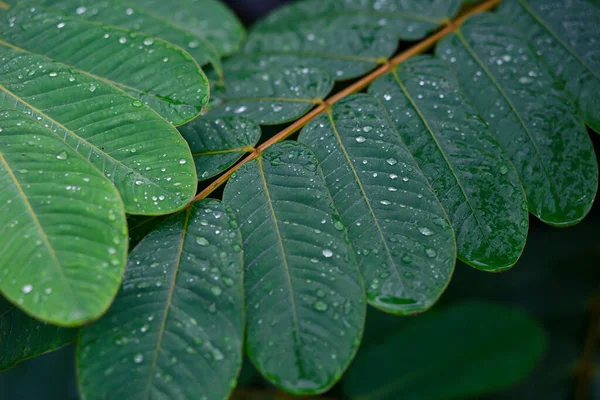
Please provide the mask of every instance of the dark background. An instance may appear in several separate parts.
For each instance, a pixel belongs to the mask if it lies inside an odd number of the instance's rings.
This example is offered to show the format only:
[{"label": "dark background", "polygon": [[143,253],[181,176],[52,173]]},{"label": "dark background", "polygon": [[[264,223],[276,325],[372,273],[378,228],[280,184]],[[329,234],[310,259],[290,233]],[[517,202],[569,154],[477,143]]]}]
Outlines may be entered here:
[{"label": "dark background", "polygon": [[[515,267],[501,274],[488,274],[459,263],[452,281],[439,306],[464,299],[487,299],[522,308],[534,315],[543,325],[547,333],[549,346],[544,359],[531,376],[513,388],[487,397],[486,399],[519,399],[569,400],[574,399],[578,370],[591,317],[591,304],[599,297],[598,285],[600,281],[600,205],[596,204],[586,219],[577,226],[563,229],[549,227],[531,217],[529,239],[521,259]],[[78,399],[75,378],[73,345],[64,349],[23,363],[0,375],[0,399],[14,400]],[[286,0],[225,0],[234,10],[247,26]],[[406,319],[384,315],[369,307],[366,335],[385,332],[405,323]],[[255,388],[270,388],[252,369],[245,368],[240,379],[241,384]],[[593,391],[592,398],[600,398],[600,384],[597,376],[589,381]],[[600,154],[600,135],[590,132],[597,154]],[[330,395],[342,398],[336,386]],[[597,340],[598,331],[597,327],[591,331]],[[595,364],[600,363],[600,358],[595,354]]]}]

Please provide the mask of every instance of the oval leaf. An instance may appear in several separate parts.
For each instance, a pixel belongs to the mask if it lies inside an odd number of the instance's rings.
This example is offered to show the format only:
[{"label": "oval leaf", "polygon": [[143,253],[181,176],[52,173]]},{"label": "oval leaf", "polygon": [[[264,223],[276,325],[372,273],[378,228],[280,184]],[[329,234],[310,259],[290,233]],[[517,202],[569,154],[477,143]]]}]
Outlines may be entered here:
[{"label": "oval leaf", "polygon": [[195,195],[197,179],[190,150],[185,141],[173,126],[139,101],[108,84],[41,56],[12,50],[0,46],[0,104],[4,107],[20,110],[39,118],[62,139],[108,177],[119,190],[127,212],[133,214],[163,214],[179,210]]},{"label": "oval leaf", "polygon": [[225,399],[233,388],[242,362],[243,307],[241,238],[234,217],[218,200],[205,200],[171,217],[149,234],[131,253],[122,289],[106,317],[82,330],[77,356],[80,387],[83,396],[88,399],[129,398]]},{"label": "oval leaf", "polygon": [[61,348],[75,341],[77,334],[77,330],[62,328],[38,321],[28,316],[6,300],[0,296],[0,371],[10,368],[20,362]]},{"label": "oval leaf", "polygon": [[195,163],[199,181],[208,179],[224,171],[232,165],[246,153],[254,151],[254,147],[260,138],[260,127],[250,120],[238,117],[212,118],[199,118],[178,129],[190,146]]},{"label": "oval leaf", "polygon": [[208,102],[208,80],[196,63],[189,56],[178,48],[166,42],[114,27],[88,22],[82,19],[66,17],[42,7],[32,7],[18,6],[12,8],[4,15],[0,24],[0,41],[32,53],[43,55],[96,78],[114,85],[153,108],[166,119],[176,125],[184,124],[198,115],[203,106]]},{"label": "oval leaf", "polygon": [[592,143],[583,124],[577,117],[577,111],[568,98],[528,44],[502,19],[492,14],[482,14],[467,21],[456,34],[449,36],[437,46],[436,53],[452,64],[467,94],[471,97],[494,132],[499,142],[515,166],[526,190],[530,212],[549,224],[558,226],[571,225],[582,220],[591,208],[598,186],[598,168]]},{"label": "oval leaf", "polygon": [[[540,360],[546,348],[545,334],[539,323],[521,311],[498,305],[471,301],[457,304],[441,311],[433,311],[408,322],[401,328],[387,333],[387,337],[361,349],[355,361],[343,381],[343,389],[348,399],[356,400],[382,400],[415,399],[423,400],[465,398],[482,398],[483,394],[509,387],[528,375]],[[398,362],[399,356],[412,362],[408,363]]]},{"label": "oval leaf", "polygon": [[448,283],[454,268],[456,249],[453,232],[443,209],[415,161],[404,145],[384,109],[375,99],[365,95],[354,95],[336,103],[328,113],[315,119],[302,131],[299,140],[307,145],[317,156],[332,197],[348,230],[349,237],[357,254],[371,304],[386,311],[401,314],[415,313],[429,308],[439,297]]},{"label": "oval leaf", "polygon": [[378,79],[371,87],[370,92],[380,99],[388,110],[404,142],[412,153],[448,213],[456,234],[458,258],[480,269],[495,271],[506,269],[514,265],[521,253],[527,236],[528,220],[526,199],[514,168],[488,127],[459,87],[458,82],[446,62],[427,56],[419,56],[411,59],[397,67],[394,71]]},{"label": "oval leaf", "polygon": [[364,290],[357,266],[343,230],[336,222],[339,218],[317,166],[317,161],[306,147],[296,142],[283,142],[270,147],[256,159],[243,165],[225,187],[224,200],[236,210],[241,226],[244,248],[247,325],[247,351],[254,364],[268,380],[290,392],[298,394],[318,393],[327,390],[339,379],[355,353],[361,337],[366,305]]},{"label": "oval leaf", "polygon": [[543,60],[560,79],[574,100],[584,121],[596,131],[600,133],[600,112],[598,106],[600,102],[600,62],[597,52],[600,29],[600,8],[589,1],[579,0],[566,2],[562,0],[507,0],[500,6],[499,13],[511,22],[511,26],[525,34]]},{"label": "oval leaf", "polygon": [[109,181],[76,152],[62,142],[51,130],[27,115],[14,111],[1,111],[0,116],[0,178],[2,190],[0,194],[0,261],[0,289],[7,298],[32,316],[58,325],[71,326],[78,325],[99,317],[109,306],[120,285],[127,249],[126,223],[123,206],[116,191]]}]

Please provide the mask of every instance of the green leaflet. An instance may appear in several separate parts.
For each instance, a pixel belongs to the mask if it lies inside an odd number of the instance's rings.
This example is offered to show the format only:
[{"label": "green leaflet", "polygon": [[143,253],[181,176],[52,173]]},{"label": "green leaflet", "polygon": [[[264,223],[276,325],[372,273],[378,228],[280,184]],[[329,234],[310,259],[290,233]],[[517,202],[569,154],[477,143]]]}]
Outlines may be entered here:
[{"label": "green leaflet", "polygon": [[208,179],[222,172],[231,166],[247,152],[252,152],[261,135],[260,127],[250,120],[238,117],[209,118],[211,114],[207,117],[199,118],[188,124],[178,129],[187,141],[191,149],[195,162],[197,174],[200,181]]},{"label": "green leaflet", "polygon": [[160,17],[168,20],[173,24],[191,32],[196,36],[204,38],[213,45],[221,56],[225,56],[235,53],[240,47],[245,38],[245,30],[235,15],[221,0],[171,0],[167,1],[161,0],[125,0],[129,4],[139,6]]},{"label": "green leaflet", "polygon": [[40,322],[28,316],[6,300],[0,296],[0,371],[7,369],[22,361],[29,359],[48,352],[54,351],[75,341],[77,334],[77,329],[67,329]]},{"label": "green leaflet", "polygon": [[337,79],[348,79],[364,74],[391,56],[396,48],[398,39],[407,40],[415,40],[420,39],[446,22],[457,12],[460,1],[432,0],[427,1],[417,0],[403,1],[397,0],[382,2],[351,0],[310,0],[294,2],[280,8],[255,26],[251,31],[244,49],[244,53],[267,64],[277,63],[287,65],[296,65],[300,62],[319,67],[328,71]]},{"label": "green leaflet", "polygon": [[226,85],[224,89],[216,90],[209,108],[211,117],[238,116],[246,117],[263,125],[279,124],[295,120],[311,109],[315,105],[321,103],[332,88],[333,83],[329,75],[321,69],[310,67],[287,67],[285,68],[269,68],[259,72],[248,72],[243,70],[229,73],[226,77]]},{"label": "green leaflet", "polygon": [[[205,49],[212,54],[215,50],[217,56],[226,56],[238,50],[245,37],[245,30],[235,15],[220,0],[171,0],[167,1],[151,0],[18,0],[19,4],[25,3],[31,5],[44,4],[72,15],[112,25],[121,26],[127,29],[140,32],[172,42],[187,50],[195,56],[199,55],[198,50]],[[193,37],[192,41],[186,42],[182,41]],[[16,4],[17,0],[12,0],[8,2]]]},{"label": "green leaflet", "polygon": [[43,55],[98,79],[114,85],[153,108],[160,114],[175,125],[181,125],[196,117],[202,108],[208,101],[208,80],[196,63],[189,56],[178,48],[166,42],[117,28],[89,22],[78,18],[65,17],[42,7],[32,7],[18,6],[12,8],[2,16],[0,27],[0,43],[30,52]]},{"label": "green leaflet", "polygon": [[85,159],[65,144],[49,129],[31,117],[18,111],[0,111],[0,227],[0,290],[4,296],[32,316],[58,325],[75,326],[97,318],[109,307],[121,281],[127,249],[126,224],[123,206],[116,191],[107,178],[87,163]]},{"label": "green leaflet", "polygon": [[273,383],[294,394],[310,394],[324,392],[339,379],[355,353],[359,344],[365,315],[365,294],[358,268],[324,181],[318,170],[317,160],[304,145],[294,142],[283,142],[270,147],[256,159],[243,165],[230,180],[224,192],[224,201],[236,210],[240,224],[244,246],[245,281],[247,321],[247,353],[260,372]]},{"label": "green leaflet", "polygon": [[600,113],[598,105],[600,101],[600,61],[597,55],[597,51],[600,34],[600,7],[592,2],[583,0],[506,0],[500,5],[499,13],[511,22],[512,27],[524,33],[533,45],[537,53],[558,77],[574,100],[584,121],[597,132],[600,132]]},{"label": "green leaflet", "polygon": [[582,122],[578,119],[576,109],[524,40],[498,16],[489,13],[470,18],[456,34],[448,37],[437,46],[436,53],[452,64],[467,94],[471,97],[494,132],[499,142],[516,167],[527,193],[529,210],[542,220],[552,225],[562,226],[576,223],[583,219],[590,209],[596,195],[598,183],[598,168],[592,143]]},{"label": "green leaflet", "polygon": [[499,271],[511,267],[520,256],[527,236],[528,220],[526,199],[513,165],[504,153],[487,125],[464,94],[449,66],[446,62],[427,56],[417,56],[398,66],[396,70],[378,79],[370,88],[370,92],[382,101],[389,112],[404,142],[412,153],[448,213],[456,234],[458,257],[477,268],[490,271]]},{"label": "green leaflet", "polygon": [[163,214],[179,210],[195,195],[197,179],[190,151],[185,141],[173,126],[139,101],[108,84],[43,57],[0,47],[0,107],[21,110],[36,117],[52,128],[53,132],[86,158],[93,165],[110,178],[120,192],[127,212],[134,214]]},{"label": "green leaflet", "polygon": [[[398,399],[415,400],[462,398],[478,398],[482,394],[511,386],[529,374],[540,359],[546,348],[545,334],[540,324],[521,311],[494,304],[470,301],[457,304],[440,311],[433,311],[408,322],[401,328],[388,333],[387,338],[363,347],[342,382],[343,390],[347,398],[354,400],[394,400]],[[399,362],[400,358],[410,362]]]},{"label": "green leaflet", "polygon": [[[188,51],[201,67],[209,63],[218,71],[221,71],[220,56],[213,44],[204,37],[187,30],[162,16],[153,13],[151,9],[147,9],[136,4],[130,4],[126,1],[112,0],[93,1],[89,0],[45,0],[42,4],[72,16],[86,19],[90,21],[116,26],[138,32],[142,32],[146,35],[162,39],[178,46]],[[145,41],[150,44],[150,39]],[[225,30],[226,27],[219,27]],[[168,3],[173,4],[173,0]],[[234,16],[231,21],[235,21]]]},{"label": "green leaflet", "polygon": [[150,399],[158,398],[181,399],[225,399],[234,386],[242,363],[243,305],[241,238],[233,214],[217,200],[203,200],[168,219],[143,239],[130,255],[123,286],[106,317],[82,330],[77,357],[81,394],[87,399]]},{"label": "green leaflet", "polygon": [[452,18],[458,11],[463,0],[395,0],[380,2],[369,0],[334,0],[330,1],[314,0],[303,0],[294,2],[279,8],[267,16],[253,28],[258,31],[288,29],[292,26],[302,24],[307,20],[316,19],[333,20],[340,19],[359,22],[368,25],[377,25],[382,26],[394,33],[399,40],[414,41],[422,38]]},{"label": "green leaflet", "polygon": [[357,254],[371,304],[386,311],[401,314],[408,314],[426,310],[437,300],[448,283],[453,271],[456,255],[454,236],[447,216],[417,164],[402,142],[385,110],[375,99],[365,95],[355,95],[337,102],[328,113],[315,119],[302,131],[299,140],[307,145],[316,155],[335,204],[347,228],[349,237]]}]

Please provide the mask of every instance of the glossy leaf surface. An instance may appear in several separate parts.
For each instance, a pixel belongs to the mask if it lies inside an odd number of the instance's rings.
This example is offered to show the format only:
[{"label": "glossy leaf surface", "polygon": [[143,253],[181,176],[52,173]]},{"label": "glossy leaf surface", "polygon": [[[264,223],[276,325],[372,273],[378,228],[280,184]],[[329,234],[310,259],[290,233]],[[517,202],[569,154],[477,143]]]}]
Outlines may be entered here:
[{"label": "glossy leaf surface", "polygon": [[[424,400],[446,398],[469,398],[512,385],[529,374],[540,359],[546,347],[545,335],[540,325],[530,317],[518,310],[495,304],[470,301],[457,304],[445,309],[428,313],[410,321],[401,328],[393,331],[385,338],[362,348],[343,381],[343,391],[350,399],[389,400],[403,399],[412,400]],[[408,363],[398,363],[399,356],[412,361]]]},{"label": "glossy leaf surface", "polygon": [[284,142],[270,147],[256,159],[245,164],[230,180],[225,190],[224,201],[236,211],[240,225],[244,246],[245,281],[247,321],[247,352],[253,363],[267,379],[291,393],[304,394],[324,392],[340,378],[359,345],[364,320],[366,299],[358,268],[324,181],[319,172],[315,156],[303,145],[293,142]]},{"label": "glossy leaf surface", "polygon": [[0,289],[3,295],[31,315],[52,323],[67,326],[78,325],[99,317],[109,306],[120,284],[125,262],[127,248],[126,225],[123,207],[117,192],[108,180],[45,126],[31,117],[16,111],[1,111],[0,116],[0,176],[0,227]]},{"label": "glossy leaf surface", "polygon": [[600,101],[600,60],[597,52],[600,35],[600,10],[599,5],[585,0],[507,0],[501,5],[499,13],[511,22],[511,26],[522,32],[533,45],[537,53],[560,79],[574,100],[584,121],[596,131],[600,133],[600,111],[598,105]]},{"label": "glossy leaf surface", "polygon": [[77,333],[77,329],[67,329],[40,322],[26,315],[15,306],[0,296],[0,371],[4,370],[11,367],[20,362],[60,348],[75,341]]},{"label": "glossy leaf surface", "polygon": [[93,165],[111,179],[121,194],[127,212],[134,214],[162,214],[175,211],[183,207],[195,194],[197,179],[190,151],[185,141],[173,126],[139,101],[108,84],[41,56],[15,51],[0,46],[0,107],[21,110],[41,119],[59,137],[81,154]]},{"label": "glossy leaf surface", "polygon": [[278,124],[291,121],[301,116],[324,99],[334,85],[328,73],[318,68],[308,67],[269,68],[261,71],[245,71],[247,66],[243,60],[237,60],[242,62],[242,70],[231,70],[226,76],[226,86],[220,90],[214,90],[214,95],[210,107],[210,117],[237,116],[242,116],[264,125]]},{"label": "glossy leaf surface", "polygon": [[244,47],[244,52],[251,58],[260,60],[266,64],[281,64],[288,65],[301,62],[316,66],[328,71],[337,79],[348,79],[364,74],[383,62],[392,55],[396,48],[398,39],[418,40],[437,28],[454,15],[458,9],[460,1],[421,1],[417,0],[405,1],[394,0],[385,2],[352,0],[310,0],[298,1],[282,7],[257,24],[251,31],[247,42]]},{"label": "glossy leaf surface", "polygon": [[122,288],[108,314],[102,320],[83,329],[78,349],[78,371],[81,392],[86,399],[116,398],[121,399],[155,398],[184,399],[225,399],[235,384],[242,360],[243,306],[241,238],[234,215],[217,200],[204,200],[171,217],[150,233],[131,253]]},{"label": "glossy leaf surface", "polygon": [[332,197],[341,217],[357,255],[366,284],[370,304],[387,311],[400,314],[408,314],[426,310],[437,300],[449,281],[453,271],[456,255],[454,236],[445,212],[411,154],[405,147],[382,105],[372,97],[364,95],[354,95],[335,104],[329,113],[316,118],[302,131],[299,140],[307,145],[317,156]]},{"label": "glossy leaf surface", "polygon": [[598,168],[592,143],[583,124],[578,118],[576,109],[535,53],[521,37],[501,18],[490,13],[477,16],[466,22],[457,33],[443,40],[436,49],[437,54],[451,63],[464,89],[480,110],[501,145],[514,164],[526,190],[530,211],[544,221],[552,225],[569,225],[579,222],[591,208],[598,187]]},{"label": "glossy leaf surface", "polygon": [[3,16],[0,25],[0,43],[6,43],[29,52],[46,56],[81,72],[116,86],[154,109],[165,118],[176,125],[184,124],[198,115],[203,106],[208,102],[208,80],[196,63],[189,56],[178,48],[166,42],[117,28],[99,25],[76,18],[65,17],[45,7],[13,7]]},{"label": "glossy leaf surface", "polygon": [[526,199],[514,168],[485,122],[464,94],[448,64],[428,56],[413,57],[393,71],[374,82],[370,90],[387,108],[404,142],[412,153],[448,213],[456,234],[458,257],[477,268],[494,271],[506,269],[516,262],[524,246],[527,234],[528,220]]},{"label": "glossy leaf surface", "polygon": [[233,12],[222,2],[218,0],[171,0],[166,2],[157,0],[102,0],[98,1],[84,0],[9,0],[10,4],[26,2],[33,5],[42,3],[55,9],[84,18],[112,25],[122,26],[127,29],[144,33],[167,40],[174,38],[178,41],[193,35],[194,41],[183,45],[179,43],[171,42],[193,53],[195,49],[204,48],[203,41],[215,49],[218,55],[225,56],[237,51],[245,37],[245,30]]},{"label": "glossy leaf surface", "polygon": [[[73,17],[82,18],[94,22],[116,26],[129,30],[145,34],[154,38],[159,38],[186,50],[202,67],[208,63],[212,64],[215,69],[220,70],[220,55],[212,43],[202,36],[197,35],[160,15],[153,13],[151,8],[147,8],[127,1],[111,0],[92,1],[88,0],[46,0],[41,3],[53,10],[62,12]],[[146,43],[151,42],[147,39]]]},{"label": "glossy leaf surface", "polygon": [[206,117],[200,118],[178,129],[190,146],[194,159],[199,181],[209,179],[230,167],[247,152],[252,152],[261,135],[260,127],[250,120],[239,117],[212,118]]}]

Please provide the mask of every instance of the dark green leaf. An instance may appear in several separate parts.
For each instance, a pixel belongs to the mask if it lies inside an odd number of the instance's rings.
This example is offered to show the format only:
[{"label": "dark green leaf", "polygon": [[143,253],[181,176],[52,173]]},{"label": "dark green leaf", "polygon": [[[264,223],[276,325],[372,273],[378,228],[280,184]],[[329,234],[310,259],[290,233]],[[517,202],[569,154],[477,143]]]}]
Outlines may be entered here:
[{"label": "dark green leaf", "polygon": [[574,106],[525,41],[502,19],[492,14],[482,14],[467,21],[457,33],[448,37],[437,46],[436,53],[452,64],[467,94],[471,97],[494,132],[499,142],[515,166],[526,190],[530,212],[549,224],[561,226],[577,223],[588,213],[595,197],[598,184],[598,168],[593,147],[583,123],[579,120]]},{"label": "dark green leaf", "polygon": [[404,399],[409,400],[448,399],[474,397],[510,386],[529,374],[540,359],[546,347],[545,334],[539,324],[521,311],[487,303],[465,302],[440,311],[434,311],[418,317],[383,340],[362,348],[343,381],[344,392],[351,400],[389,400]]},{"label": "dark green leaf", "polygon": [[0,26],[0,43],[30,52],[46,56],[92,77],[114,85],[156,110],[160,114],[175,125],[181,125],[196,117],[202,108],[208,101],[208,80],[201,70],[188,54],[167,42],[118,28],[89,22],[78,18],[71,18],[41,7],[16,6],[2,16]]},{"label": "dark green leaf", "polygon": [[28,316],[6,300],[0,296],[0,371],[11,367],[20,362],[39,355],[56,350],[70,343],[74,342],[77,335],[77,330],[62,328],[37,321]]},{"label": "dark green leaf", "polygon": [[596,131],[600,132],[600,61],[597,51],[600,40],[600,8],[587,0],[506,0],[500,8],[500,14],[506,17],[512,27],[523,32],[533,45],[537,53],[560,79],[574,100],[584,121]]},{"label": "dark green leaf", "polygon": [[129,239],[129,249],[130,251],[150,232],[155,229],[157,225],[167,217],[163,216],[147,216],[127,215],[127,219]]},{"label": "dark green leaf", "polygon": [[389,312],[404,314],[422,311],[428,308],[437,300],[448,283],[452,274],[456,256],[454,236],[447,216],[417,164],[402,142],[384,108],[371,96],[355,95],[336,103],[328,113],[315,119],[302,131],[299,140],[308,145],[317,156],[333,199],[347,228],[349,237],[357,254],[371,304]]},{"label": "dark green leaf", "polygon": [[270,147],[256,159],[243,165],[229,182],[224,192],[224,200],[236,210],[241,226],[244,248],[247,324],[247,351],[254,364],[264,376],[277,385],[292,393],[303,394],[324,392],[338,380],[354,355],[359,344],[364,320],[366,299],[358,268],[343,228],[338,225],[339,218],[318,168],[316,159],[305,146],[294,142],[284,142]]},{"label": "dark green leaf", "polygon": [[191,149],[194,160],[199,181],[208,179],[227,169],[247,152],[252,152],[261,135],[260,127],[250,120],[238,117],[212,118],[203,117],[195,120],[189,124],[179,128],[180,132],[187,141]]},{"label": "dark green leaf", "polygon": [[61,138],[107,176],[119,190],[127,212],[134,214],[163,214],[179,210],[195,195],[197,179],[190,151],[185,141],[173,126],[139,101],[108,84],[41,56],[15,51],[0,46],[0,107],[21,110],[38,118],[47,125]]},{"label": "dark green leaf", "polygon": [[505,154],[485,122],[464,94],[449,66],[446,62],[427,56],[419,56],[411,59],[397,67],[394,71],[378,79],[371,87],[370,92],[380,99],[388,110],[403,140],[416,159],[449,215],[456,234],[458,257],[471,265],[484,270],[499,271],[511,267],[520,255],[526,240],[528,224],[527,205],[524,193],[510,159]]},{"label": "dark green leaf", "polygon": [[233,215],[218,200],[204,200],[171,217],[148,235],[131,253],[122,289],[106,317],[82,330],[78,351],[78,372],[82,395],[87,399],[123,399],[146,398],[191,399],[225,399],[234,386],[242,362],[243,306],[241,238]]},{"label": "dark green leaf", "polygon": [[264,125],[277,124],[292,121],[301,116],[314,106],[322,101],[332,88],[333,83],[329,75],[321,69],[310,67],[269,68],[260,72],[251,72],[241,71],[231,72],[227,77],[225,89],[217,93],[211,105],[210,117],[236,116],[244,116]]},{"label": "dark green leaf", "polygon": [[301,63],[317,66],[329,72],[337,79],[347,79],[362,75],[383,62],[392,55],[396,48],[398,39],[418,40],[450,19],[457,12],[460,1],[456,0],[416,0],[404,1],[396,0],[383,2],[369,1],[310,0],[294,2],[279,9],[257,24],[252,30],[243,51],[255,62],[259,61],[267,65],[273,64],[294,65]]},{"label": "dark green leaf", "polygon": [[56,324],[68,326],[78,325],[99,317],[109,306],[119,287],[124,267],[127,249],[126,223],[123,207],[117,192],[108,179],[94,168],[79,154],[65,144],[49,129],[31,117],[16,111],[1,111],[0,116],[0,224],[0,289],[3,295],[31,315]]}]

